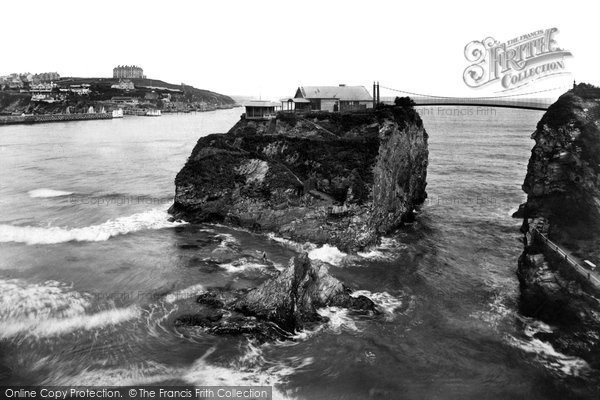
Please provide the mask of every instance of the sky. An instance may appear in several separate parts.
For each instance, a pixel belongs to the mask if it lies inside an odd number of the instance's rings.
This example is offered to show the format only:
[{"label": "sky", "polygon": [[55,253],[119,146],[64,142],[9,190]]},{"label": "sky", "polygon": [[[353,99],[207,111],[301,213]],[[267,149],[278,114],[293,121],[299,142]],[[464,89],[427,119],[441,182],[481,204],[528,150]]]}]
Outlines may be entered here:
[{"label": "sky", "polygon": [[[121,64],[134,64],[142,67],[147,77],[174,83],[184,83],[225,94],[275,99],[293,95],[298,85],[365,85],[370,91],[373,80],[378,80],[382,86],[414,92],[448,96],[491,96],[498,88],[471,89],[463,82],[463,72],[469,64],[464,55],[465,44],[491,36],[502,42],[527,33],[554,27],[559,29],[556,39],[559,46],[574,53],[565,62],[569,75],[547,79],[534,87],[544,89],[570,86],[574,79],[600,85],[598,36],[595,32],[600,8],[593,1],[415,1],[409,2],[368,0],[236,1],[230,0],[208,1],[175,0],[33,1],[24,2],[11,0],[2,3],[0,76],[15,72],[35,72],[57,71],[61,76],[112,77],[112,67]],[[382,88],[382,96],[395,94]]]}]

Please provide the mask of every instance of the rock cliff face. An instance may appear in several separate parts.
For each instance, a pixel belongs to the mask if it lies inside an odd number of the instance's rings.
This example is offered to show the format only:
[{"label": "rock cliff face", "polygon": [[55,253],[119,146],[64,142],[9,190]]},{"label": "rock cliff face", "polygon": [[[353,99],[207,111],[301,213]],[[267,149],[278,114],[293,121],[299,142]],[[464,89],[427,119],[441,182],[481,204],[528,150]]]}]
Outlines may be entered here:
[{"label": "rock cliff face", "polygon": [[581,84],[560,97],[548,110],[538,124],[532,137],[535,141],[528,167],[523,189],[528,195],[527,202],[521,205],[515,217],[523,218],[524,251],[519,260],[518,274],[521,290],[521,307],[523,312],[557,325],[559,330],[551,334],[544,334],[560,351],[578,355],[596,364],[600,363],[600,343],[596,337],[588,335],[590,329],[598,330],[600,326],[597,316],[600,310],[592,287],[554,252],[549,250],[539,233],[547,237],[580,261],[586,259],[600,265],[600,89]]},{"label": "rock cliff face", "polygon": [[177,175],[175,201],[169,212],[176,218],[192,222],[223,222],[262,232],[270,232],[299,242],[329,243],[347,251],[355,251],[377,242],[378,235],[390,232],[412,217],[414,208],[425,200],[426,172],[428,160],[427,137],[420,118],[414,109],[394,106],[349,113],[313,113],[305,115],[281,114],[271,121],[253,121],[242,118],[227,134],[213,134],[200,139],[184,167]]}]

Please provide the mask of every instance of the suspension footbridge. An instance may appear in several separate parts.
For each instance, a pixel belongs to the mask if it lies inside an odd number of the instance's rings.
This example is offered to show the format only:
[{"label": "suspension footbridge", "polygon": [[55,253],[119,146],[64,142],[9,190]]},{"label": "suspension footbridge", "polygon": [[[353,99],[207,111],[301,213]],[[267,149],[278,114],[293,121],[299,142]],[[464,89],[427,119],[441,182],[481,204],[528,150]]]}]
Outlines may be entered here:
[{"label": "suspension footbridge", "polygon": [[380,97],[380,101],[386,103],[392,103],[395,97],[409,97],[415,102],[416,106],[461,106],[484,107],[494,107],[518,109],[539,110],[545,111],[555,101],[555,97],[549,96],[550,92],[555,92],[559,90],[566,91],[566,86],[524,93],[500,94],[495,96],[475,97],[453,97],[419,93],[382,86],[378,86],[378,90],[383,89],[391,95],[389,96]]}]

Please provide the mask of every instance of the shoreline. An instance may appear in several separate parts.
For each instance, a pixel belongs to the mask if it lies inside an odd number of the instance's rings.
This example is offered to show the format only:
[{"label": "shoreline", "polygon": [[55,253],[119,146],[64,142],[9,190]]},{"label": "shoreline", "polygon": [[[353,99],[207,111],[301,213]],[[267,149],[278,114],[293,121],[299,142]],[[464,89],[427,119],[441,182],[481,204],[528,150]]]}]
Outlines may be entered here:
[{"label": "shoreline", "polygon": [[[0,116],[0,126],[17,125],[28,125],[45,123],[62,122],[78,121],[120,119],[124,117],[113,117],[112,113],[82,113],[80,114],[42,114],[32,115],[10,116]],[[209,112],[237,108],[242,106],[237,105],[230,107],[222,107],[213,109],[201,110],[179,111],[162,111],[163,114],[171,115],[176,114],[185,114]],[[129,114],[125,113],[125,117],[142,116],[146,116],[143,110],[143,114]]]}]

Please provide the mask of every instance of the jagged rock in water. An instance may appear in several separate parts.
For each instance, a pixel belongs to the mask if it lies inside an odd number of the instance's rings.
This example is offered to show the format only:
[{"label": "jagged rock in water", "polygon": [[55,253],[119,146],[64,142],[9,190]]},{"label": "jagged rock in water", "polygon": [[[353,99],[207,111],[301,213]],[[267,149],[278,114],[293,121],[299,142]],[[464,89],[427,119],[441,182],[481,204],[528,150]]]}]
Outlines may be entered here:
[{"label": "jagged rock in water", "polygon": [[349,113],[334,113],[318,112],[301,115],[281,113],[276,119],[268,121],[253,121],[242,118],[227,134],[215,134],[200,138],[186,164],[177,175],[175,201],[169,212],[176,218],[192,222],[223,222],[262,232],[271,232],[299,242],[328,243],[346,251],[355,251],[376,243],[379,235],[391,232],[413,216],[413,210],[425,200],[426,172],[428,160],[427,137],[420,118],[413,108],[383,107],[376,110],[366,110]]},{"label": "jagged rock in water", "polygon": [[289,339],[294,332],[324,321],[317,311],[319,308],[331,306],[348,308],[357,312],[364,312],[378,313],[374,303],[365,296],[352,297],[350,291],[338,280],[330,275],[326,264],[308,259],[308,254],[304,253],[293,258],[287,268],[274,277],[269,279],[256,288],[248,291],[227,291],[220,289],[213,289],[198,296],[197,301],[203,308],[198,314],[182,316],[175,323],[179,325],[201,325],[211,334],[249,334],[260,339]]}]

